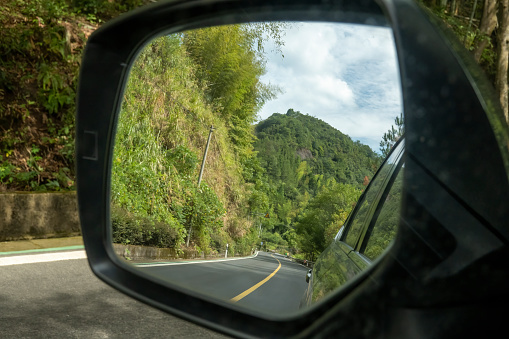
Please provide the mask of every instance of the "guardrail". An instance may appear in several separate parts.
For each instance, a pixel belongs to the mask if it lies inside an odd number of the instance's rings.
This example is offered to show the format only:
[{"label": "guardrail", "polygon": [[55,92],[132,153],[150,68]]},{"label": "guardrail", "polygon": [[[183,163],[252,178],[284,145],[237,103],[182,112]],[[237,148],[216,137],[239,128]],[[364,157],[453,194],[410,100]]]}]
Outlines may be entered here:
[{"label": "guardrail", "polygon": [[278,251],[274,250],[268,250],[267,252],[271,253],[275,253],[288,258],[295,262],[296,262],[304,266],[311,268],[313,268],[315,262],[304,259],[300,259],[292,257],[291,255],[287,256],[283,253],[279,253]]},{"label": "guardrail", "polygon": [[302,259],[298,259],[296,258],[290,257],[292,260],[304,266],[311,268],[313,268],[315,262],[310,261]]}]

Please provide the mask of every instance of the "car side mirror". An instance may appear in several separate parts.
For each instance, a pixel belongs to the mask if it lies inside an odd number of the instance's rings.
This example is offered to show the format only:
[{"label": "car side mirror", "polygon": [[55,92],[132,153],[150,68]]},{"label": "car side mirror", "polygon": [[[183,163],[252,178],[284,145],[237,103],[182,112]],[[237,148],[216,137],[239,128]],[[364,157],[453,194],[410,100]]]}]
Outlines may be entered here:
[{"label": "car side mirror", "polygon": [[[412,0],[247,0],[180,0],[157,2],[111,21],[92,34],[87,43],[80,70],[77,107],[76,148],[78,201],[83,238],[91,270],[101,279],[118,290],[159,309],[235,337],[304,337],[308,336],[399,337],[414,337],[434,328],[443,336],[469,334],[474,324],[484,329],[501,330],[507,293],[503,284],[509,278],[507,270],[500,269],[495,263],[507,261],[507,246],[509,242],[508,175],[509,167],[508,134],[498,107],[487,93],[482,79],[473,80],[478,68],[470,64],[462,49],[432,22],[432,18]],[[399,227],[394,244],[388,253],[342,288],[310,307],[292,314],[270,316],[259,310],[248,310],[237,305],[235,299],[245,297],[240,289],[236,298],[221,300],[198,292],[182,284],[172,283],[120,259],[112,244],[111,217],[111,174],[117,125],[130,70],[143,47],[156,38],[197,28],[261,22],[339,22],[392,28],[400,68],[405,125],[405,167]],[[483,300],[490,300],[490,316],[479,318],[484,312],[475,308],[486,304]],[[158,186],[147,188],[146,204],[150,202],[152,190]],[[279,261],[287,259],[268,252],[267,257]],[[495,298],[494,291],[504,291],[504,298]],[[468,305],[461,312],[449,305]],[[302,270],[294,275],[302,285]],[[232,250],[226,247],[224,257],[231,256]],[[183,239],[190,229],[176,234]],[[162,123],[179,125],[169,118]],[[150,231],[155,231],[160,225],[154,222]],[[131,128],[142,128],[141,124],[132,123]],[[312,284],[318,277],[316,265]],[[437,325],[447,321],[447,329]],[[307,283],[311,277],[311,269],[306,276]],[[168,154],[185,158],[186,154]],[[476,300],[464,299],[474,294]],[[132,147],[146,147],[140,143]],[[479,145],[485,150],[481,155]],[[219,242],[223,239],[208,239]]]}]

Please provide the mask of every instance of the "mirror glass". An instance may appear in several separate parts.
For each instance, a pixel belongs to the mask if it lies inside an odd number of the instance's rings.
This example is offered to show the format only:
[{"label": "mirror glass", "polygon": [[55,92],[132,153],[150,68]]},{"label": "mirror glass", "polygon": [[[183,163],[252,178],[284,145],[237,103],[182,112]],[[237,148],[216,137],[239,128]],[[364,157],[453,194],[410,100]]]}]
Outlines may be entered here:
[{"label": "mirror glass", "polygon": [[[386,27],[333,23],[264,22],[239,25],[220,26],[163,36],[153,40],[141,51],[132,67],[123,99],[115,142],[111,183],[111,237],[116,255],[145,273],[194,291],[247,308],[279,316],[288,315],[324,296],[308,297],[314,273],[313,265],[329,246],[341,238],[340,229],[382,162],[389,147],[381,142],[402,112],[400,83],[392,31]],[[332,267],[323,271],[330,275],[338,274]]]}]

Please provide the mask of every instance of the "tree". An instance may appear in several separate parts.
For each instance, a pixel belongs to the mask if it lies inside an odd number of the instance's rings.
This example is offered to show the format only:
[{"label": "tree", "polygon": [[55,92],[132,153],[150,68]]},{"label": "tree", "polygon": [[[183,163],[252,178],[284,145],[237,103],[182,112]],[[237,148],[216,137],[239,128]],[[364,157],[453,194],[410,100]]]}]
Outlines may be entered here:
[{"label": "tree", "polygon": [[497,24],[497,0],[485,0],[483,9],[483,13],[481,19],[479,29],[479,34],[477,34],[474,40],[474,48],[473,52],[475,60],[479,63],[483,52],[487,46],[490,42],[490,38]]},{"label": "tree", "polygon": [[395,118],[396,129],[393,124],[390,129],[384,134],[380,143],[380,150],[384,158],[388,155],[393,146],[399,139],[403,135],[404,131],[404,122],[403,113],[401,113],[400,116]]},{"label": "tree", "polygon": [[458,38],[462,41],[466,48],[472,51],[474,59],[479,63],[491,80],[496,90],[507,122],[509,123],[509,102],[508,67],[509,21],[509,6],[507,0],[484,0],[482,10],[477,9],[478,0],[463,1],[457,0],[447,1],[441,0],[439,5],[436,0],[420,0],[424,5],[434,11],[456,34]]},{"label": "tree", "polygon": [[507,122],[509,122],[509,102],[508,69],[509,47],[509,0],[499,0],[499,6],[498,13],[499,27],[497,35],[498,49],[497,76],[496,74],[496,87],[499,94],[500,102]]},{"label": "tree", "polygon": [[262,44],[264,40],[271,38],[276,41],[276,45],[282,45],[281,36],[284,25],[272,24],[245,24],[239,25],[218,26],[186,32],[183,37],[184,44],[190,56],[198,66],[197,75],[203,86],[209,100],[227,123],[230,137],[236,147],[236,152],[240,155],[242,160],[251,156],[250,152],[252,148],[253,139],[252,126],[256,118],[256,114],[266,101],[274,98],[279,92],[278,88],[261,82],[260,78],[265,72],[265,62]]},{"label": "tree", "polygon": [[353,205],[360,195],[360,191],[351,185],[337,183],[333,180],[330,180],[315,197],[311,200],[302,213],[298,222],[296,225],[295,230],[299,238],[300,249],[311,256],[318,255],[325,250],[341,227],[345,221]]}]

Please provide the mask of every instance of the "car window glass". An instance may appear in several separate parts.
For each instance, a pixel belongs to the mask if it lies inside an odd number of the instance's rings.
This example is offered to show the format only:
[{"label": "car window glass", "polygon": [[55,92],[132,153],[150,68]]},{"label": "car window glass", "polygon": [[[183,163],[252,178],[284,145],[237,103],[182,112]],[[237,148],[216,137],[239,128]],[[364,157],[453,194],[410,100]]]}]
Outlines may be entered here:
[{"label": "car window glass", "polygon": [[355,248],[357,240],[367,219],[370,215],[372,205],[377,203],[377,198],[385,186],[388,176],[393,172],[395,164],[396,163],[403,148],[403,143],[400,143],[385,163],[369,186],[361,205],[351,222],[350,227],[346,235],[345,242],[351,247]]},{"label": "car window glass", "polygon": [[387,196],[376,221],[373,227],[363,254],[367,257],[372,260],[376,259],[389,245],[396,235],[400,212],[403,177],[403,170],[400,170]]},{"label": "car window glass", "polygon": [[342,249],[338,242],[334,242],[321,254],[320,259],[314,266],[312,272],[313,276],[312,287],[312,298],[309,302],[313,303],[321,299],[340,286],[344,285],[348,281],[355,277],[360,271],[360,270],[348,257],[347,253]]}]

